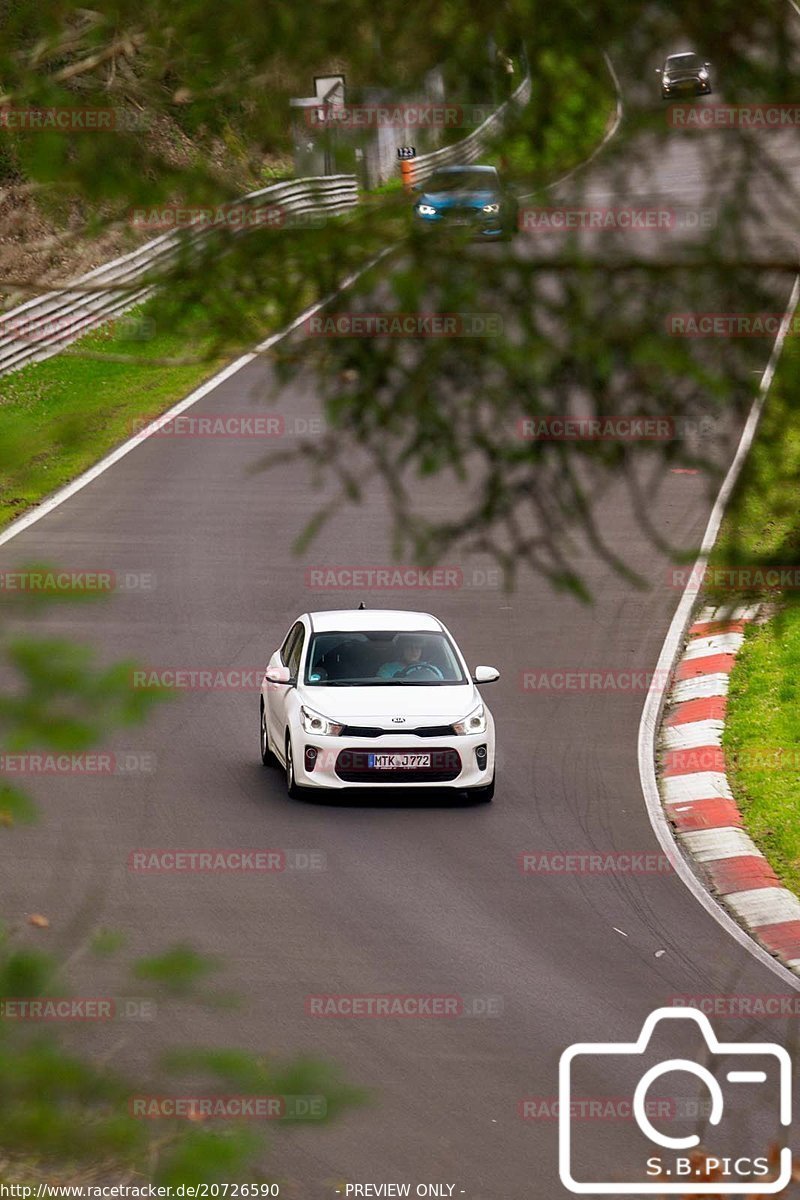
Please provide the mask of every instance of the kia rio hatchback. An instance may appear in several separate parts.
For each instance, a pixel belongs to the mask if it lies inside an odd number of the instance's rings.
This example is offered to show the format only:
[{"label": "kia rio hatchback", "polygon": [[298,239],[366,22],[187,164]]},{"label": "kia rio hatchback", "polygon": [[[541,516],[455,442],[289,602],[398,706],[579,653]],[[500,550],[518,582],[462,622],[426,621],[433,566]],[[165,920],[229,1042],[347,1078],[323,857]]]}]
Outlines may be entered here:
[{"label": "kia rio hatchback", "polygon": [[260,690],[260,741],[262,762],[276,762],[284,768],[288,793],[294,798],[314,789],[442,788],[467,793],[477,800],[491,801],[495,786],[495,723],[477,688],[500,678],[497,669],[479,665],[472,674],[447,628],[435,617],[426,613],[361,609],[307,613],[297,619],[268,663]]}]

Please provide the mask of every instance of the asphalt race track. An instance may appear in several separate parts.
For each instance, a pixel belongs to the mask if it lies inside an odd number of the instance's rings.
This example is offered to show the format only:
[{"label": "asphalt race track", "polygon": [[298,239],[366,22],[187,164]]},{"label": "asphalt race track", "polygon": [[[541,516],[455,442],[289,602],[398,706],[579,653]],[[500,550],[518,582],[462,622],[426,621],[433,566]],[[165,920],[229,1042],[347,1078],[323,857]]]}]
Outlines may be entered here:
[{"label": "asphalt race track", "polygon": [[[252,473],[264,445],[254,438],[153,438],[0,550],[0,568],[33,561],[153,575],[154,587],[118,594],[104,604],[49,613],[44,628],[95,644],[104,659],[131,658],[150,668],[261,669],[299,611],[367,604],[434,610],[452,629],[471,665],[496,664],[503,677],[485,693],[497,721],[500,761],[496,801],[487,807],[444,801],[298,803],[287,800],[281,774],[259,765],[256,690],[191,691],[112,744],[154,754],[153,775],[30,781],[44,814],[39,827],[15,830],[3,874],[3,910],[13,926],[32,911],[49,915],[52,930],[27,935],[73,954],[91,926],[125,930],[128,957],[186,940],[225,961],[215,986],[242,997],[236,1008],[164,1001],[153,1020],[86,1033],[123,1064],[177,1043],[240,1044],[257,1054],[310,1055],[338,1063],[347,1079],[372,1091],[370,1103],[321,1128],[278,1131],[269,1163],[290,1197],[332,1197],[344,1181],[446,1183],[471,1200],[516,1200],[567,1195],[558,1178],[556,1120],[523,1120],[518,1106],[526,1096],[556,1100],[559,1054],[573,1041],[634,1040],[647,1013],[681,995],[788,993],[790,988],[738,946],[672,874],[523,874],[518,859],[524,851],[660,853],[642,799],[636,760],[637,732],[645,691],[549,695],[521,690],[523,669],[652,670],[680,593],[666,585],[668,563],[637,528],[624,487],[610,480],[596,515],[602,529],[653,586],[640,592],[580,550],[595,600],[589,608],[525,574],[510,597],[480,573],[488,563],[463,561],[464,587],[442,592],[322,593],[305,586],[307,566],[389,564],[383,497],[338,513],[303,561],[291,554],[291,543],[320,501],[303,470],[292,464]],[[263,847],[319,852],[326,869],[260,873],[138,875],[127,868],[130,853],[141,847]],[[305,996],[323,994],[444,994],[485,1001],[492,1014],[439,1019],[316,1018],[306,1013]],[[193,416],[250,412],[257,396],[270,412],[311,418],[318,412],[310,378],[277,390],[269,361],[257,361],[230,378],[191,410]],[[712,501],[701,475],[672,474],[652,500],[652,523],[681,545],[700,541]],[[688,136],[677,134],[646,180],[632,179],[630,189],[676,201],[702,189],[705,158]],[[632,1122],[583,1122],[587,1159],[613,1179],[636,1140]],[[80,994],[137,993],[115,967],[79,955],[69,972]],[[784,1038],[786,1023],[727,1020],[717,1030],[732,1037]],[[611,1070],[589,1078],[603,1094],[621,1095],[625,1079]],[[743,1121],[757,1133],[766,1149],[775,1125],[764,1109]],[[776,283],[777,307],[789,297],[789,278]],[[588,191],[608,186],[598,165]]]}]

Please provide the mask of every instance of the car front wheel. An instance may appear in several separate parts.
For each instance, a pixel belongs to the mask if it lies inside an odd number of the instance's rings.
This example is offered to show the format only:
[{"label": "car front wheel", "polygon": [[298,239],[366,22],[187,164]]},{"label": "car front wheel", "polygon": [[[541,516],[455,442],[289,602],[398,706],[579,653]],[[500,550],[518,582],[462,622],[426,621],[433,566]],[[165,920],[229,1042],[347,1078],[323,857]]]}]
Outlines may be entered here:
[{"label": "car front wheel", "polygon": [[301,798],[303,794],[303,789],[298,786],[295,779],[294,764],[291,739],[287,733],[285,756],[285,772],[287,792],[290,798],[295,799]]},{"label": "car front wheel", "polygon": [[273,766],[278,763],[270,747],[267,729],[266,712],[264,704],[262,699],[260,710],[260,745],[261,759],[264,766]]}]

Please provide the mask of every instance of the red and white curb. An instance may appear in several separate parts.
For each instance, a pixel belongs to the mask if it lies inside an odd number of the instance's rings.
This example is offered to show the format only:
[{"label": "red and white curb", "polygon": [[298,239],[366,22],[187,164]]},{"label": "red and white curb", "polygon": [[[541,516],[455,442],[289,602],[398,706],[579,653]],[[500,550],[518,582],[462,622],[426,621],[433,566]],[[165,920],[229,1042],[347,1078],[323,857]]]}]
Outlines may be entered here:
[{"label": "red and white curb", "polygon": [[678,841],[712,891],[768,952],[800,975],[800,899],[780,884],[768,862],[742,827],[743,821],[727,779],[722,742],[730,675],[736,656],[743,642],[746,623],[756,618],[758,606],[742,608],[704,608],[690,628],[686,647],[676,666],[662,724],[660,785],[663,806]]}]

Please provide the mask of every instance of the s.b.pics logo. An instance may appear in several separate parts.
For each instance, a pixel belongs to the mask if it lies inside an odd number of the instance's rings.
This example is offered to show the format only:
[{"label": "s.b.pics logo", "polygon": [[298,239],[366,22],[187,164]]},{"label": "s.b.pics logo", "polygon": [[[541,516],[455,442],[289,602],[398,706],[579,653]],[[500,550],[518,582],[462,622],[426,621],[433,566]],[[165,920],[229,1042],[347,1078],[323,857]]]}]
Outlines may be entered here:
[{"label": "s.b.pics logo", "polygon": [[[559,1070],[559,1167],[562,1184],[572,1193],[592,1195],[758,1195],[780,1193],[792,1179],[792,1157],[790,1147],[781,1145],[776,1163],[766,1155],[767,1143],[776,1127],[788,1128],[791,1118],[791,1060],[785,1048],[773,1043],[725,1043],[718,1040],[706,1015],[687,1008],[660,1008],[647,1017],[636,1043],[576,1043],[561,1055]],[[614,1178],[603,1178],[597,1167],[598,1153],[585,1123],[576,1118],[579,1098],[597,1090],[599,1079],[602,1087],[630,1097],[631,1121],[607,1125],[603,1131],[602,1158],[615,1163]],[[702,1052],[695,1058],[670,1053],[684,1038]],[[715,1153],[706,1152],[697,1129],[701,1112],[703,1138],[715,1146]],[[608,1145],[616,1134],[618,1147]]]}]

